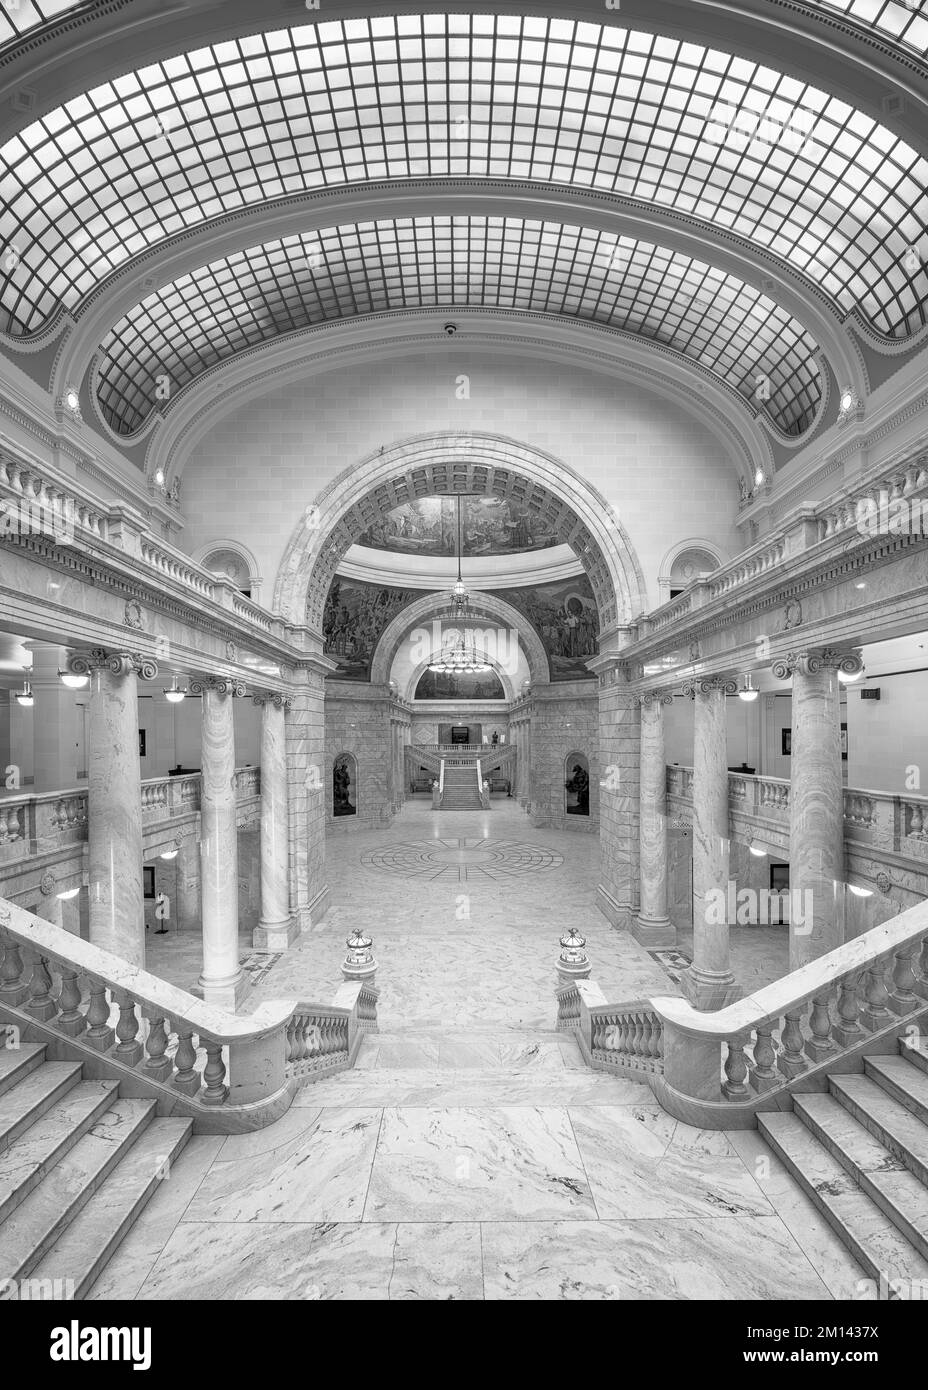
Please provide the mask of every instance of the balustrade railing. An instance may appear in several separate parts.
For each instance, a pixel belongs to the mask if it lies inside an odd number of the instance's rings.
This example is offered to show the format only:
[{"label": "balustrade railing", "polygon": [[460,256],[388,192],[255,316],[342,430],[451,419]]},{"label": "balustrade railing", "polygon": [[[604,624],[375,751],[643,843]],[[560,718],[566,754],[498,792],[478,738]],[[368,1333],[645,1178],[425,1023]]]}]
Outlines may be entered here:
[{"label": "balustrade railing", "polygon": [[237,1016],[214,1007],[0,898],[0,1023],[20,1037],[27,1031],[57,1035],[88,1056],[112,1064],[116,1076],[129,1071],[148,1094],[173,1096],[189,1114],[223,1107],[223,1129],[268,1124],[287,1108],[296,1088],[323,1075],[353,1065],[365,1031],[376,1031],[377,990],[367,982],[343,983],[332,1006],[280,1000],[263,1004],[251,1015]]},{"label": "balustrade railing", "polygon": [[664,1108],[680,1120],[713,1128],[739,1127],[755,1110],[775,1108],[794,1082],[807,1087],[814,1075],[838,1063],[847,1070],[870,1043],[911,1031],[919,1033],[928,1011],[928,900],[865,933],[726,1008],[712,1013],[698,1012],[683,998],[657,997],[610,1006],[592,980],[572,981],[558,990],[557,1028],[574,1034],[589,1065],[648,1081]]},{"label": "balustrade railing", "polygon": [[[85,788],[50,793],[12,793],[0,799],[0,864],[37,855],[63,845],[79,843],[87,838],[88,794]],[[141,786],[141,806],[143,825],[146,829],[194,814],[200,809],[200,775],[145,779]],[[240,804],[260,796],[260,767],[246,767],[235,770],[236,796]]]}]

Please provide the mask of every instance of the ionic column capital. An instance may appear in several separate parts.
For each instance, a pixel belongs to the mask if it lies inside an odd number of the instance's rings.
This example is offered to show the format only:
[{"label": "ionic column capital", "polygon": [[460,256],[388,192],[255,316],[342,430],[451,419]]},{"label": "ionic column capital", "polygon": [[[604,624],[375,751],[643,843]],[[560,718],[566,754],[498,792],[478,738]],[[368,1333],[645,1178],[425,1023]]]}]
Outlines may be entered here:
[{"label": "ionic column capital", "polygon": [[125,651],[111,651],[101,647],[97,647],[84,652],[76,652],[68,658],[68,668],[71,673],[86,676],[97,670],[107,670],[114,675],[125,676],[134,671],[141,678],[147,680],[155,679],[159,673],[157,663],[151,658],[139,653],[132,653]]},{"label": "ionic column capital", "polygon": [[289,709],[293,703],[292,697],[278,692],[265,691],[256,693],[252,696],[254,704],[259,706],[272,705],[277,708]]},{"label": "ionic column capital", "polygon": [[695,700],[696,694],[708,694],[721,691],[727,697],[738,693],[738,684],[734,678],[720,675],[691,678],[683,683],[682,689],[683,695]]},{"label": "ionic column capital", "polygon": [[188,686],[190,693],[194,695],[202,695],[207,692],[213,692],[218,694],[241,698],[245,696],[246,690],[244,682],[229,676],[218,676],[208,675],[195,677],[189,681]]},{"label": "ionic column capital", "polygon": [[827,669],[838,671],[846,675],[855,675],[863,671],[863,662],[858,650],[821,647],[793,652],[773,663],[772,672],[776,679],[789,680],[795,672],[807,675],[812,675]]},{"label": "ionic column capital", "polygon": [[636,704],[644,708],[655,706],[669,705],[673,703],[674,696],[671,692],[665,691],[652,691],[636,694],[634,698]]}]

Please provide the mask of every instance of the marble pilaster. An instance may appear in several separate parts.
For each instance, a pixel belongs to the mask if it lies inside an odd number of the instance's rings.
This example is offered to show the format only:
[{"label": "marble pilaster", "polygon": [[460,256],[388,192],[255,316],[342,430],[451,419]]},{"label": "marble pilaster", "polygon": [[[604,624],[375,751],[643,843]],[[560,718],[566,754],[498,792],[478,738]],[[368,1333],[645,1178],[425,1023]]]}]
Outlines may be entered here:
[{"label": "marble pilaster", "polygon": [[680,979],[681,990],[696,1010],[716,1011],[741,996],[730,965],[730,924],[728,918],[728,887],[730,875],[729,795],[727,760],[727,697],[737,692],[737,682],[721,677],[699,678],[685,684],[683,689],[694,701],[693,811],[693,962]]},{"label": "marble pilaster", "polygon": [[74,787],[77,781],[77,752],[79,717],[74,690],[63,685],[58,672],[67,666],[68,652],[59,645],[35,641],[25,645],[32,651],[33,663],[29,677],[34,699],[32,714],[33,732],[33,788],[35,792],[57,791]]},{"label": "marble pilaster", "polygon": [[290,910],[289,861],[289,813],[286,746],[286,717],[290,699],[277,694],[254,698],[263,707],[261,733],[261,812],[260,831],[261,909],[259,922],[252,935],[256,950],[283,951],[298,934],[299,929]]},{"label": "marble pilaster", "polygon": [[137,676],[152,680],[157,674],[156,662],[138,655],[99,648],[72,656],[68,664],[72,673],[89,675],[88,823],[88,875],[89,931],[91,943],[141,968],[145,962],[145,928],[142,864],[143,860]]},{"label": "marble pilaster", "polygon": [[292,693],[292,702],[286,722],[286,739],[289,810],[291,909],[300,932],[312,926],[325,916],[329,902],[329,890],[325,877],[325,835],[326,831],[324,677],[322,670],[309,668],[298,672]]},{"label": "marble pilaster", "polygon": [[638,697],[641,713],[640,740],[639,853],[640,907],[631,932],[649,950],[674,948],[676,942],[676,931],[669,918],[667,907],[667,871],[666,768],[664,745],[663,706],[672,704],[672,694],[648,693]]},{"label": "marble pilaster", "polygon": [[620,658],[608,654],[587,664],[599,675],[600,844],[601,853],[600,880],[597,889],[597,905],[613,926],[631,932],[638,914],[640,726],[639,710],[634,692],[628,688],[629,673]]},{"label": "marble pilaster", "polygon": [[200,862],[199,847],[196,839],[187,839],[180,847],[175,866],[175,897],[174,910],[175,926],[178,931],[192,931],[200,929]]},{"label": "marble pilaster", "polygon": [[201,697],[201,835],[200,843],[203,968],[198,982],[206,1002],[233,1011],[244,990],[244,975],[239,962],[238,923],[238,846],[237,842],[233,702],[236,695],[244,696],[244,686],[232,679],[208,677],[189,681],[190,693]]},{"label": "marble pilaster", "polygon": [[857,652],[820,648],[790,654],[773,665],[774,676],[783,680],[792,678],[792,718],[790,804],[790,971],[794,970],[844,943],[845,886],[842,764],[840,741],[840,671],[851,674],[861,671],[862,663]]}]

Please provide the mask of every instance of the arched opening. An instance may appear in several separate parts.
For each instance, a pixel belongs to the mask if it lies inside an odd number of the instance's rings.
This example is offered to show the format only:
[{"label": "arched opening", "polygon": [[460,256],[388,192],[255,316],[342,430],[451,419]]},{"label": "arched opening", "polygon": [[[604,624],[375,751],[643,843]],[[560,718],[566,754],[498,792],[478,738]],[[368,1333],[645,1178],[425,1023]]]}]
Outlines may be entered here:
[{"label": "arched opening", "polygon": [[564,766],[565,772],[565,810],[567,815],[590,817],[590,790],[589,761],[586,755],[578,751],[572,751],[566,757]]},{"label": "arched opening", "polygon": [[256,575],[248,557],[237,547],[227,543],[223,543],[208,550],[202,557],[201,562],[203,566],[218,578],[229,580],[241,594],[247,597],[256,597],[255,590]]},{"label": "arched opening", "polygon": [[344,752],[337,755],[333,762],[332,781],[333,803],[333,816],[338,817],[357,815],[357,760],[351,753]]}]

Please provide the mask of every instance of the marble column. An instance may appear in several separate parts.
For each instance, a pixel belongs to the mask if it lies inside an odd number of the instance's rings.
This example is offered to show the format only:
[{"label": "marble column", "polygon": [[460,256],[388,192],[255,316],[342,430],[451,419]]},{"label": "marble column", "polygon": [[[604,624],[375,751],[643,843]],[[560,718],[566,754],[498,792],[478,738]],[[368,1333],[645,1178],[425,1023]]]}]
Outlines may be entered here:
[{"label": "marble column", "polygon": [[664,745],[663,706],[672,704],[672,694],[647,693],[637,697],[641,708],[639,818],[639,911],[632,928],[634,937],[649,950],[674,948],[677,934],[668,915],[667,869],[666,766]]},{"label": "marble column", "polygon": [[723,677],[706,677],[685,683],[684,690],[694,701],[693,808],[693,961],[681,978],[681,989],[694,1007],[703,1011],[717,1011],[741,996],[730,965],[729,881],[730,873],[729,802],[727,759],[727,696],[737,693],[737,682]]},{"label": "marble column", "polygon": [[325,837],[326,831],[324,678],[335,666],[329,659],[319,655],[312,658],[295,674],[291,707],[286,722],[287,766],[290,808],[289,818],[291,907],[301,932],[320,921],[327,911],[330,893],[325,877]]},{"label": "marble column", "polygon": [[79,716],[74,690],[63,685],[58,672],[66,667],[68,659],[67,650],[58,645],[35,641],[25,644],[33,653],[33,663],[29,678],[34,698],[33,717],[33,789],[36,793],[71,789],[77,785],[77,755]]},{"label": "marble column", "polygon": [[206,1002],[233,1012],[244,990],[244,973],[239,963],[238,914],[238,848],[237,841],[233,704],[235,696],[244,696],[244,685],[229,678],[204,677],[189,681],[190,694],[201,696],[201,824],[200,841],[203,968],[198,982]]},{"label": "marble column", "polygon": [[279,694],[255,697],[255,703],[263,705],[260,760],[261,796],[260,844],[261,881],[261,909],[259,922],[253,933],[253,944],[258,950],[283,951],[299,933],[290,908],[289,865],[289,813],[286,746],[286,713],[291,700]]},{"label": "marble column", "polygon": [[88,826],[88,872],[89,930],[91,943],[141,968],[145,962],[145,934],[137,676],[152,680],[157,674],[156,663],[139,655],[98,649],[72,656],[68,664],[72,673],[89,675]]},{"label": "marble column", "polygon": [[789,963],[792,971],[842,944],[844,940],[844,900],[845,888],[842,763],[840,741],[840,672],[855,674],[862,670],[860,655],[855,651],[818,648],[791,653],[773,666],[773,674],[780,680],[792,679],[791,779],[790,784],[790,920]]},{"label": "marble column", "polygon": [[640,717],[634,693],[628,689],[629,670],[618,654],[602,654],[591,663],[599,678],[600,854],[600,878],[597,888],[597,905],[606,918],[618,929],[632,931],[638,914],[639,840]]},{"label": "marble column", "polygon": [[186,839],[180,847],[178,857],[175,863],[175,901],[173,905],[173,911],[176,931],[199,931],[201,926],[200,899],[200,868],[198,843],[192,839]]}]

